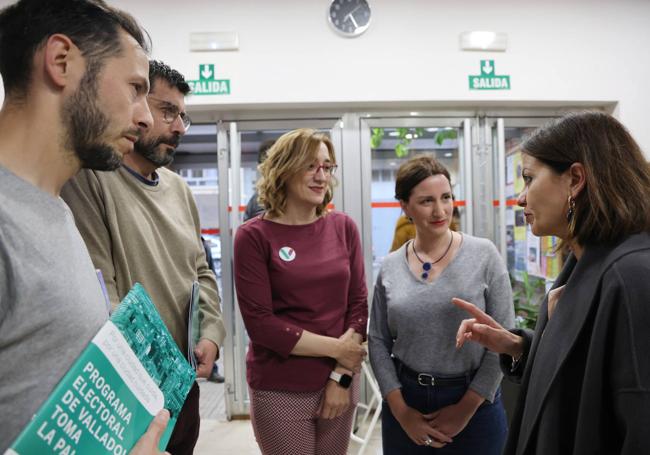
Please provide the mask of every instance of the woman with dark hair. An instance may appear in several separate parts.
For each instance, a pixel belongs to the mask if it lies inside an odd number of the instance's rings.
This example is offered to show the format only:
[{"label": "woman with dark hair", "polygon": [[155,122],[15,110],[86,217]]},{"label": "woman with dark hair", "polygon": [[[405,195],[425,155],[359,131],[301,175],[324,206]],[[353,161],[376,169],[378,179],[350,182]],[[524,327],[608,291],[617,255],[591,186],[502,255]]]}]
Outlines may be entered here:
[{"label": "woman with dark hair", "polygon": [[506,419],[499,388],[502,377],[496,355],[477,345],[462,352],[455,351],[453,335],[465,315],[451,304],[452,297],[461,295],[477,304],[495,319],[506,325],[514,324],[514,316],[508,272],[494,245],[489,241],[450,230],[453,217],[453,200],[449,171],[435,159],[423,154],[410,159],[399,168],[394,191],[406,216],[410,218],[415,228],[415,238],[388,255],[383,261],[374,290],[369,337],[370,360],[385,401],[382,414],[382,438],[384,454],[405,454],[428,453],[435,447],[438,453],[500,455],[506,438]]},{"label": "woman with dark hair", "polygon": [[269,150],[267,158],[260,166],[261,177],[257,184],[260,203],[266,210],[240,227],[236,235],[234,247],[234,265],[238,302],[250,340],[247,356],[247,377],[250,394],[251,419],[257,442],[264,455],[307,454],[346,455],[359,384],[353,373],[359,371],[366,350],[361,346],[366,331],[367,317],[367,295],[360,238],[354,221],[343,213],[327,210],[332,197],[336,164],[333,144],[328,137],[310,129],[299,129],[282,135]]},{"label": "woman with dark hair", "polygon": [[588,112],[567,116],[540,129],[522,144],[524,189],[518,199],[533,233],[538,236],[555,235],[572,251],[552,289],[542,303],[535,332],[524,330],[508,330],[468,302],[455,298],[454,303],[474,316],[462,322],[457,333],[457,344],[462,351],[473,344],[464,343],[470,339],[501,355],[501,365],[506,374],[523,385],[512,423],[505,454],[641,454],[650,451],[650,340],[650,171],[641,150],[625,128],[614,118],[604,113]]}]

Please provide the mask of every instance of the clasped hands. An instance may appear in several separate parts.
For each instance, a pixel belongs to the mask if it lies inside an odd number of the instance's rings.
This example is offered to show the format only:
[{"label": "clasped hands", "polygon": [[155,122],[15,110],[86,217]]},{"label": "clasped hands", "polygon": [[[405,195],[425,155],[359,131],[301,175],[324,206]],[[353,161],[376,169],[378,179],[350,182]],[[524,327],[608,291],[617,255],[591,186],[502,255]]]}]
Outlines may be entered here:
[{"label": "clasped hands", "polygon": [[467,407],[461,402],[444,407],[430,414],[423,414],[411,407],[405,406],[402,411],[395,414],[396,418],[411,440],[418,445],[426,445],[431,447],[440,448],[449,443],[453,442],[453,438],[463,430],[473,415],[475,410]]},{"label": "clasped hands", "polygon": [[337,345],[337,351],[334,357],[338,364],[348,370],[350,370],[355,373],[359,373],[361,370],[361,364],[367,354],[365,349],[361,342],[361,336],[356,333],[354,329],[350,328],[343,334],[339,337]]}]

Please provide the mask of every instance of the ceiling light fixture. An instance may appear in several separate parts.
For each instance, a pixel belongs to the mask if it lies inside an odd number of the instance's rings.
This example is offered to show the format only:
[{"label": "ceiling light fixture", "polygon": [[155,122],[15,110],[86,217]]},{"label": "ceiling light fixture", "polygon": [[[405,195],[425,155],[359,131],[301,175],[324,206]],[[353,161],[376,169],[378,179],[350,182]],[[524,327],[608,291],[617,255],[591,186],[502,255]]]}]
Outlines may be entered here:
[{"label": "ceiling light fixture", "polygon": [[207,32],[205,33],[190,33],[190,51],[193,52],[229,51],[234,51],[239,50],[239,40],[237,32]]},{"label": "ceiling light fixture", "polygon": [[460,34],[460,46],[461,50],[470,51],[491,51],[504,52],[507,48],[507,34],[502,32],[480,31],[468,31]]}]

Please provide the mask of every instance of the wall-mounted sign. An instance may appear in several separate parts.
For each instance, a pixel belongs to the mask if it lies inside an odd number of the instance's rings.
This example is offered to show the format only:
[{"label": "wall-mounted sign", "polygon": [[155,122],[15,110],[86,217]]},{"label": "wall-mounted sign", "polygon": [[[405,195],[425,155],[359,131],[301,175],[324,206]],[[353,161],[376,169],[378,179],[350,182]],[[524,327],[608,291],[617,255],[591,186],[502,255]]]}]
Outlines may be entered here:
[{"label": "wall-mounted sign", "polygon": [[189,80],[186,82],[190,85],[191,91],[191,95],[230,95],[230,79],[216,79],[215,76],[214,64],[199,64],[199,80]]},{"label": "wall-mounted sign", "polygon": [[504,75],[496,75],[495,72],[494,60],[480,60],[480,67],[481,75],[469,75],[469,86],[470,90],[510,90],[511,86],[510,81],[510,76]]}]

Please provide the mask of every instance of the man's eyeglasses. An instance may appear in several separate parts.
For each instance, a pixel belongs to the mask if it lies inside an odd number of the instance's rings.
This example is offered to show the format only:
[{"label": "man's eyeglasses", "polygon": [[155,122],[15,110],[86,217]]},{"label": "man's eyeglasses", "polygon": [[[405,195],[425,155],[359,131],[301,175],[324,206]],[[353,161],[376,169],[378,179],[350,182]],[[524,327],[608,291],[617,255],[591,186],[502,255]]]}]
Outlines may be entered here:
[{"label": "man's eyeglasses", "polygon": [[338,166],[336,164],[326,163],[320,164],[312,163],[307,166],[306,172],[311,175],[315,175],[322,169],[325,176],[332,176],[335,172]]},{"label": "man's eyeglasses", "polygon": [[147,98],[162,104],[161,105],[160,109],[163,115],[163,120],[167,123],[172,124],[179,116],[181,120],[186,131],[190,127],[191,123],[191,119],[186,112],[181,112],[179,108],[173,104],[161,99],[150,96]]}]

